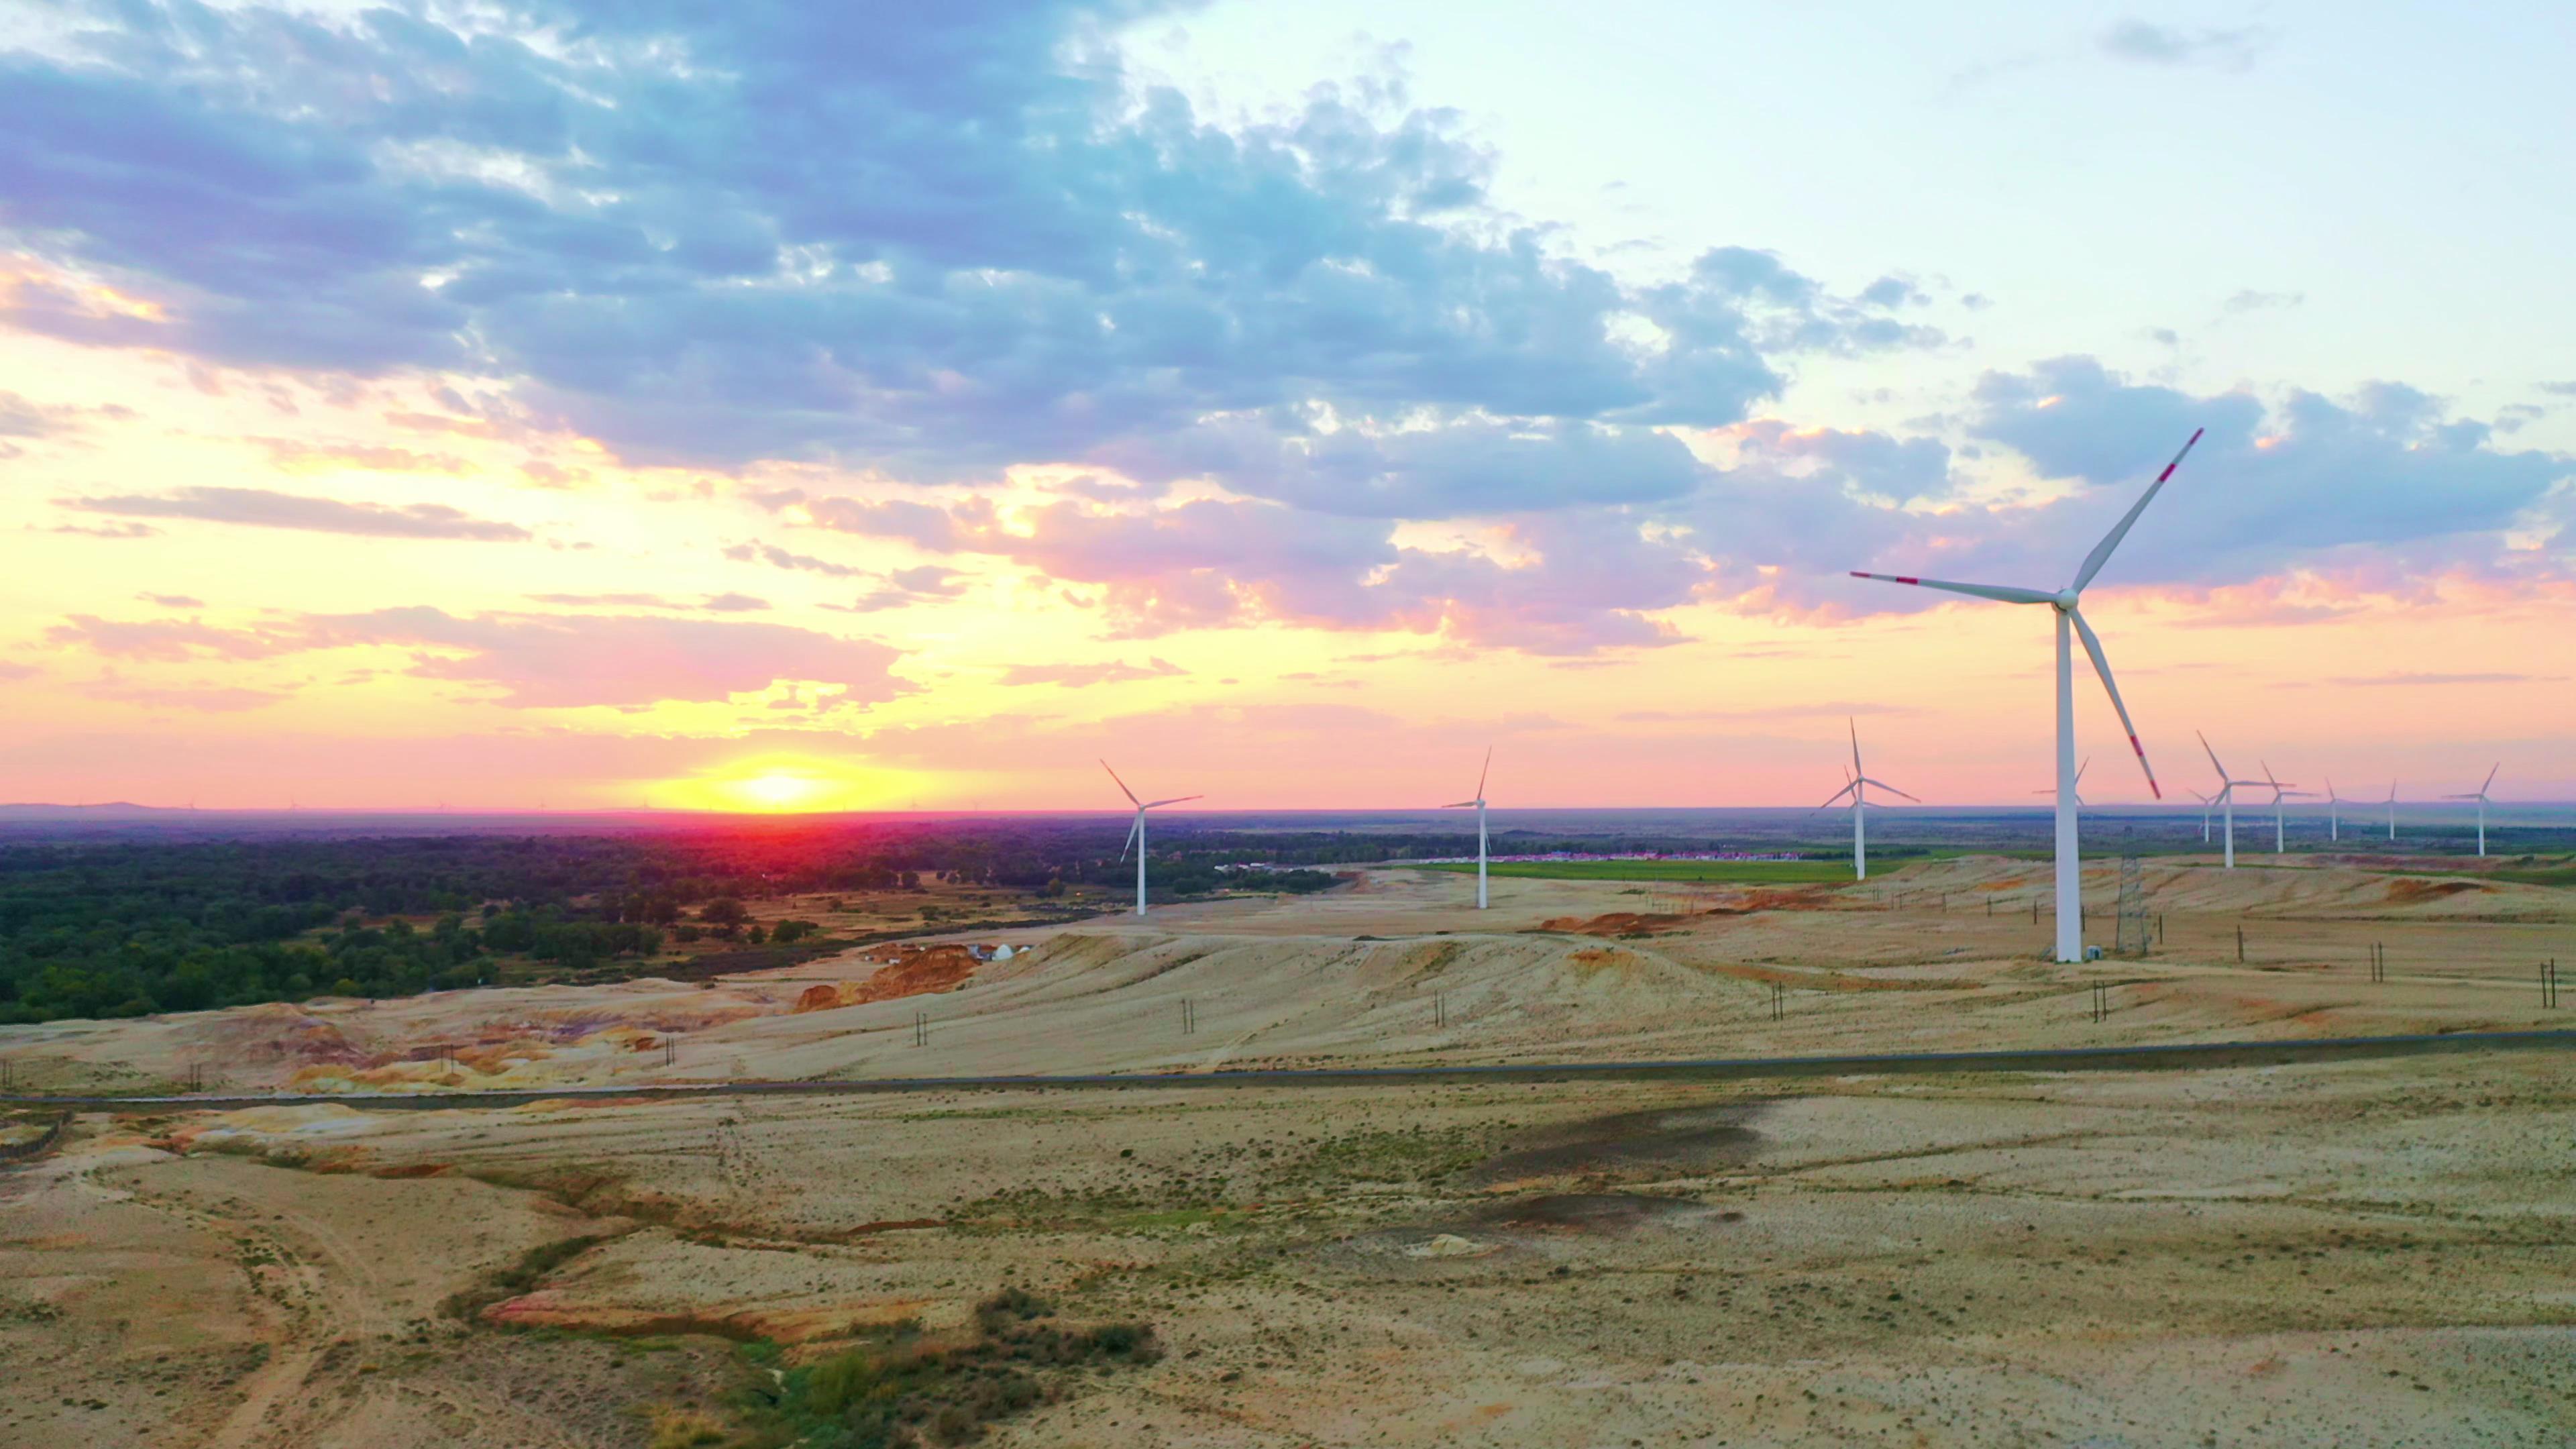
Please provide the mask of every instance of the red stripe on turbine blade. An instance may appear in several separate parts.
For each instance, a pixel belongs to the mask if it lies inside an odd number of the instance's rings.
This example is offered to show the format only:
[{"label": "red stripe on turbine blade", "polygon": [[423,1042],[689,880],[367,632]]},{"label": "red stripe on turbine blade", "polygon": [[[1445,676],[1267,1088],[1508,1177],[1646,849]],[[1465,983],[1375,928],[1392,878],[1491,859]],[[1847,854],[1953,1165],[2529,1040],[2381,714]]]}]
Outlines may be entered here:
[{"label": "red stripe on turbine blade", "polygon": [[1920,582],[1919,578],[1906,576],[1894,576],[1894,581],[1904,584],[1919,586]]}]

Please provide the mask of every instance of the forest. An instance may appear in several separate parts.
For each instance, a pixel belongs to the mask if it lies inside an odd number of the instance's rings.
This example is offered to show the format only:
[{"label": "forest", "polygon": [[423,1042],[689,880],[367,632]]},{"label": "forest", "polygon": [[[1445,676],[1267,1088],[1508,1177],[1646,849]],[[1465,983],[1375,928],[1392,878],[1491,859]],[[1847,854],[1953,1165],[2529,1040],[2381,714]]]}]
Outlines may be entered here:
[{"label": "forest", "polygon": [[[0,843],[0,1025],[190,1010],[329,995],[383,997],[488,984],[511,974],[641,969],[673,940],[762,938],[742,902],[815,892],[908,890],[926,875],[1060,899],[1075,885],[1125,890],[1134,866],[1119,859],[1125,823],[1040,819],[975,822],[732,823],[707,829],[618,834],[338,837],[313,832],[217,839]],[[1335,883],[1323,866],[1458,848],[1456,839],[1315,832],[1164,832],[1147,864],[1156,898],[1184,898],[1218,891],[1318,891]],[[781,945],[814,928],[791,920],[770,928]]]}]

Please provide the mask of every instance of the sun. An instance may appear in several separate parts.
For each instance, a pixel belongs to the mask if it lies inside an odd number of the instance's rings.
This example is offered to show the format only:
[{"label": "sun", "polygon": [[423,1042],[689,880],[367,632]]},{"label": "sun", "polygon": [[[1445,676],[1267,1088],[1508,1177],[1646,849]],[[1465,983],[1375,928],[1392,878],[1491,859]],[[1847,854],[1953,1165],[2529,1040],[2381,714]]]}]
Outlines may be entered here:
[{"label": "sun", "polygon": [[811,807],[830,788],[825,782],[786,770],[772,770],[736,781],[733,789],[755,808],[771,811],[785,811]]},{"label": "sun", "polygon": [[853,761],[819,756],[771,755],[716,764],[691,776],[647,784],[643,791],[652,799],[679,803],[683,808],[723,813],[768,814],[861,811],[884,808],[889,800],[899,800],[910,786],[902,773],[866,766]]}]

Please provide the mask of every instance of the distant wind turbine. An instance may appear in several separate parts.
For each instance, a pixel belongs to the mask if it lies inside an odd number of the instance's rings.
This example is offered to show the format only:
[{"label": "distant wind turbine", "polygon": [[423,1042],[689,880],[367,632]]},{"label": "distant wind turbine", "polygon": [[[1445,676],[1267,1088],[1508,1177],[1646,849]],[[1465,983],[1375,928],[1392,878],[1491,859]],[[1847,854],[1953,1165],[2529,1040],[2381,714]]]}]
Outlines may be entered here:
[{"label": "distant wind turbine", "polygon": [[[2086,807],[2088,803],[2080,795],[2080,783],[2084,774],[2089,768],[2089,755],[2076,772],[2075,784],[2076,784],[2075,802],[2078,807]],[[2049,795],[2055,793],[2053,789],[2043,788],[2030,792],[2036,795]]]},{"label": "distant wind turbine", "polygon": [[2086,557],[2071,584],[2057,591],[1960,583],[1854,571],[1854,576],[1944,590],[2009,603],[2049,605],[2056,620],[2056,722],[2057,790],[2055,829],[2056,958],[2061,962],[2077,962],[2082,956],[2081,880],[2075,790],[2074,698],[2070,632],[2079,635],[2157,799],[2162,796],[2117,689],[2097,636],[2079,613],[2080,596],[2203,433],[2198,429],[2128,512]]},{"label": "distant wind turbine", "polygon": [[1486,825],[1487,802],[1484,797],[1484,787],[1489,773],[1492,750],[1490,745],[1480,775],[1474,798],[1449,804],[1439,808],[1473,808],[1476,812],[1478,842],[1476,908],[1481,910],[1488,909],[1488,841]]},{"label": "distant wind turbine", "polygon": [[2397,796],[2397,784],[2393,779],[2386,803],[2387,811],[2387,837],[2392,842],[2396,839],[2395,832],[2394,807]]},{"label": "distant wind turbine", "polygon": [[1856,878],[1864,881],[1867,875],[1865,837],[1866,787],[1874,786],[1919,804],[1920,800],[1889,784],[1867,777],[1863,771],[1856,736],[1856,725],[1847,719],[1852,748],[1852,763],[1845,787],[1818,807],[1818,811],[1830,808],[1848,796],[1853,820],[1853,856]]},{"label": "distant wind turbine", "polygon": [[2212,795],[2203,795],[2196,791],[2186,791],[2203,806],[2203,836],[2204,844],[2208,843],[2211,837],[2212,807],[2217,797]]},{"label": "distant wind turbine", "polygon": [[2274,778],[2267,763],[2258,759],[2265,771],[2265,779],[2261,783],[2273,791],[2276,829],[2276,855],[2285,854],[2285,832],[2283,812],[2284,801],[2288,798],[2311,798],[2313,793],[2290,789],[2285,783]]},{"label": "distant wind turbine", "polygon": [[2330,841],[2339,842],[2339,812],[2342,802],[2333,784],[2329,774],[2326,778],[2327,789],[2325,797],[2329,803],[2330,821]]},{"label": "distant wind turbine", "polygon": [[[1201,798],[1197,795],[1144,802],[1138,799],[1111,767],[1101,760],[1104,768],[1135,807],[1134,821],[1127,845],[1135,851],[1137,864],[1135,913],[1140,917],[1147,913],[1145,830],[1147,812],[1151,809]],[[1126,850],[1122,849],[1121,859],[1125,858]]]},{"label": "distant wind turbine", "polygon": [[2500,767],[2500,762],[2490,769],[2490,775],[2477,791],[2471,794],[2449,795],[2442,798],[2453,800],[2473,800],[2477,802],[2478,812],[2478,855],[2483,858],[2487,853],[2486,844],[2485,811],[2491,800],[2488,792]]},{"label": "distant wind turbine", "polygon": [[2258,787],[2266,783],[2258,780],[2238,781],[2230,778],[2225,768],[2215,755],[2204,734],[2196,731],[2219,779],[2220,788],[2215,798],[2223,813],[2224,868],[2233,870],[2235,862],[2233,823],[2233,789],[2239,786]]}]

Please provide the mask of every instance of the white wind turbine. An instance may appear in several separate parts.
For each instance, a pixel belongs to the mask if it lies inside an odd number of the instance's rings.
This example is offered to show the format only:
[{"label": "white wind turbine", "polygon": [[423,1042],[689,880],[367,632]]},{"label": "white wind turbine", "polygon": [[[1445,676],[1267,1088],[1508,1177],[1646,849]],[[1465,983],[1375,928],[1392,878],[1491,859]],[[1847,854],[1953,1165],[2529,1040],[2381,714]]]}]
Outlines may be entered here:
[{"label": "white wind turbine", "polygon": [[1478,842],[1476,909],[1488,909],[1488,841],[1486,823],[1487,802],[1484,797],[1484,787],[1489,773],[1492,750],[1490,746],[1481,771],[1474,798],[1445,805],[1439,808],[1475,808]]},{"label": "white wind turbine", "polygon": [[2079,613],[2080,596],[2203,432],[2197,429],[2139,500],[2085,558],[2072,583],[2058,591],[1958,583],[1854,571],[1854,576],[1944,590],[2009,603],[2049,605],[2054,611],[2056,624],[2056,722],[2057,790],[2055,829],[2056,958],[2062,962],[2076,962],[2082,955],[2081,883],[2075,796],[2074,698],[2070,632],[2080,637],[2157,798],[2162,796],[2116,687],[2097,636]]},{"label": "white wind turbine", "polygon": [[[2076,788],[2075,802],[2078,807],[2086,807],[2088,803],[2080,795],[2080,782],[2089,767],[2089,755],[2077,769],[2075,781]],[[2043,788],[2030,792],[2036,795],[2048,795],[2056,793],[2051,789]]]},{"label": "white wind turbine", "polygon": [[2394,807],[2397,795],[2397,783],[2393,780],[2386,802],[2387,814],[2387,835],[2390,842],[2396,839],[2395,832]]},{"label": "white wind turbine", "polygon": [[[1152,809],[1202,798],[1196,795],[1145,802],[1138,799],[1111,767],[1101,760],[1104,768],[1135,807],[1135,818],[1127,844],[1136,854],[1137,864],[1135,913],[1141,917],[1147,913],[1145,830],[1147,812]],[[1125,858],[1126,850],[1122,849],[1121,859]]]},{"label": "white wind turbine", "polygon": [[2290,789],[2285,783],[2274,778],[2267,763],[2258,758],[2258,763],[2264,765],[2265,779],[2260,783],[2273,790],[2276,830],[2276,855],[2285,854],[2285,832],[2283,812],[2284,801],[2288,798],[2311,798],[2313,793]]},{"label": "white wind turbine", "polygon": [[2235,863],[2233,824],[2233,790],[2239,786],[2260,787],[2267,782],[2257,780],[2239,781],[2231,779],[2204,735],[2196,731],[2219,779],[2220,788],[2214,798],[2223,811],[2224,867],[2232,870]]},{"label": "white wind turbine", "polygon": [[2203,795],[2196,791],[2185,791],[2203,806],[2203,836],[2204,844],[2208,843],[2211,837],[2211,828],[2213,807],[2217,797],[2212,795]]},{"label": "white wind turbine", "polygon": [[2326,778],[2327,789],[2325,797],[2329,803],[2330,823],[2330,841],[2339,842],[2339,815],[2340,805],[2344,803],[2340,798],[2328,774]]},{"label": "white wind turbine", "polygon": [[1818,807],[1819,811],[1829,808],[1849,795],[1854,829],[1854,865],[1857,879],[1866,880],[1865,816],[1866,810],[1865,788],[1873,785],[1916,803],[1921,803],[1918,799],[1889,784],[1867,777],[1862,769],[1856,734],[1856,725],[1846,719],[1851,734],[1852,756],[1851,773],[1844,788]]},{"label": "white wind turbine", "polygon": [[2478,856],[2483,857],[2487,854],[2486,845],[2485,812],[2491,801],[2488,791],[2500,767],[2500,762],[2492,768],[2489,775],[2478,791],[2470,794],[2450,795],[2442,798],[2454,800],[2473,800],[2477,802],[2478,812]]}]

